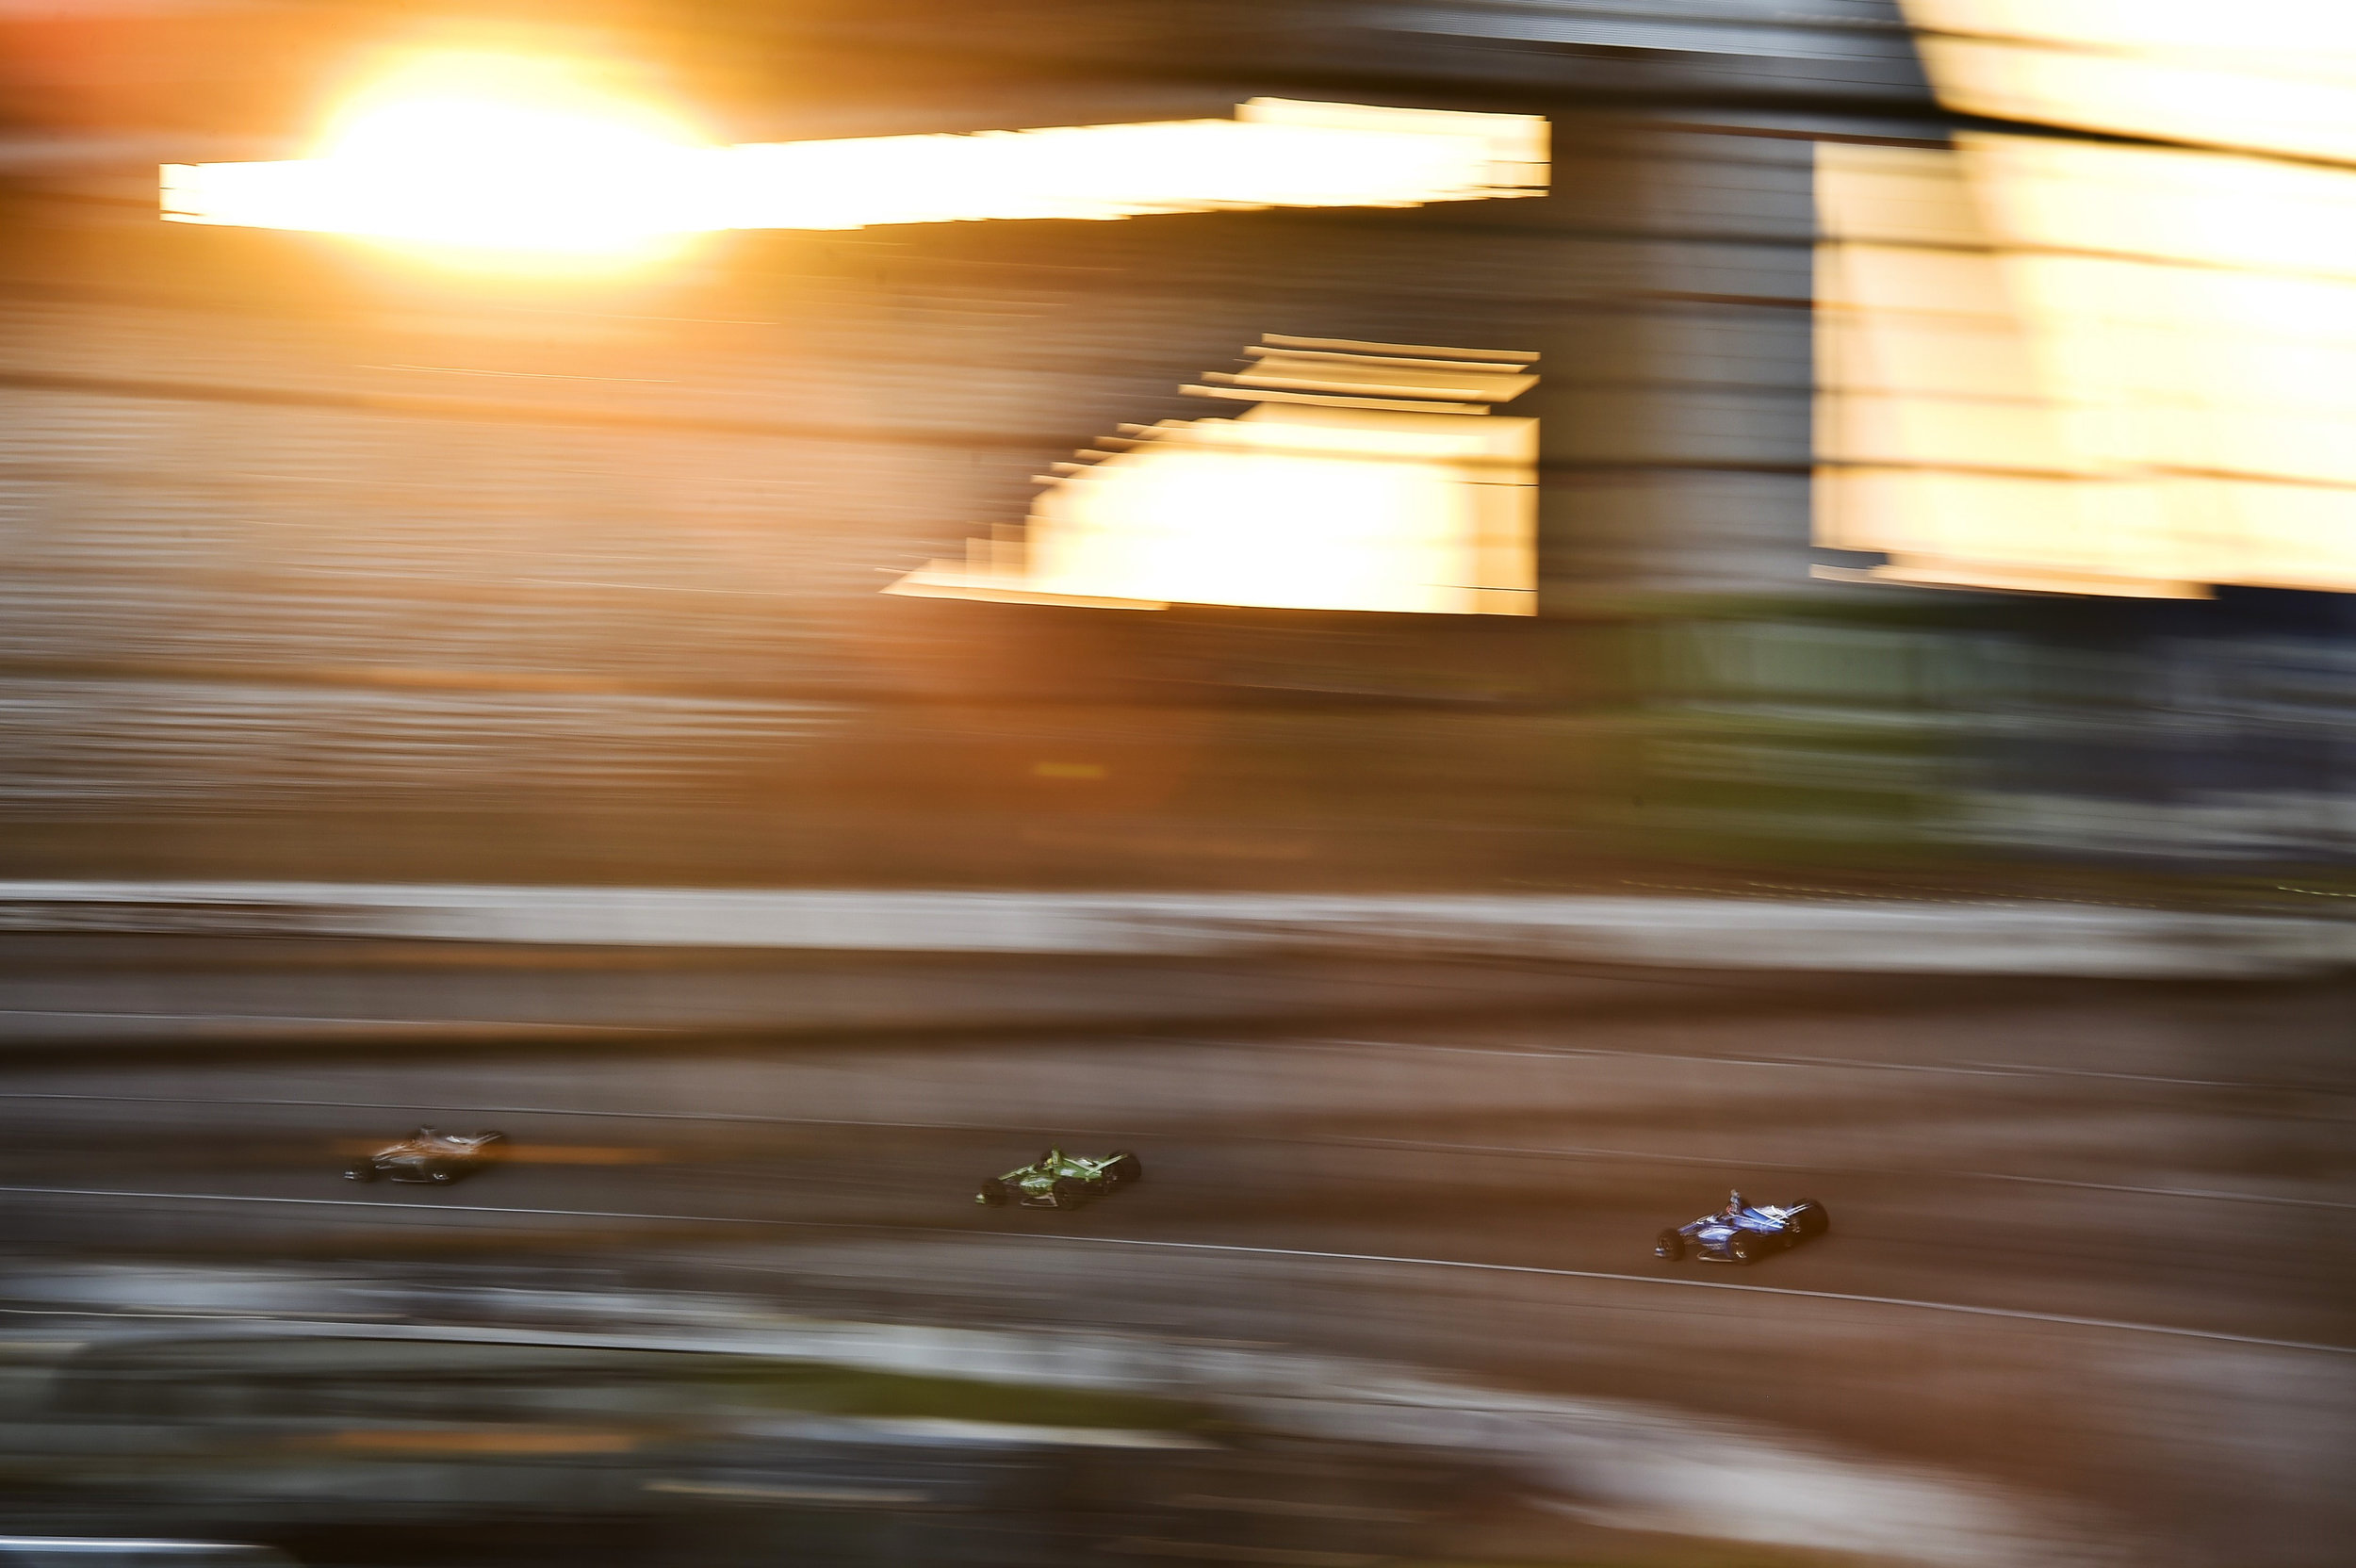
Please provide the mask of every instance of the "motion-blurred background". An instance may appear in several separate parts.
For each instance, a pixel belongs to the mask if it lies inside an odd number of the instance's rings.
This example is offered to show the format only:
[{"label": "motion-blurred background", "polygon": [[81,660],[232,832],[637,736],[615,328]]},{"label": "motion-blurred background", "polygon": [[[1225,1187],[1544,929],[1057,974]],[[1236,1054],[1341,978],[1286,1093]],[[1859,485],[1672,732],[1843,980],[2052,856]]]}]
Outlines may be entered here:
[{"label": "motion-blurred background", "polygon": [[[0,835],[1,1525],[25,1535],[250,1542],[314,1562],[1584,1564],[2134,1563],[2318,1568],[2345,1552],[2356,818],[2355,37],[2335,6],[1967,0],[0,0]],[[549,62],[724,146],[1223,119],[1258,98],[1543,120],[1551,167],[1515,198],[710,232],[610,265],[161,219],[157,167],[294,159],[395,63],[447,55]],[[1277,593],[1155,608],[884,592],[943,559],[1050,588],[1047,482],[1104,485],[1137,440],[1239,413],[1242,353],[1340,367],[1495,360],[1538,375],[1482,426],[1534,430],[1532,528],[1462,592],[1506,614],[1305,608]],[[1826,1201],[1834,1233],[1750,1271],[1656,1261],[1646,1240],[1742,1188]],[[1149,1181],[1073,1214],[975,1208],[972,1184],[1049,1144],[1138,1151]],[[344,1185],[344,1162],[420,1124],[507,1131],[515,1156],[455,1190]],[[1221,525],[1229,581],[1267,560],[1360,570],[1316,498]],[[1268,408],[1404,443],[1451,420],[1290,384]]]}]

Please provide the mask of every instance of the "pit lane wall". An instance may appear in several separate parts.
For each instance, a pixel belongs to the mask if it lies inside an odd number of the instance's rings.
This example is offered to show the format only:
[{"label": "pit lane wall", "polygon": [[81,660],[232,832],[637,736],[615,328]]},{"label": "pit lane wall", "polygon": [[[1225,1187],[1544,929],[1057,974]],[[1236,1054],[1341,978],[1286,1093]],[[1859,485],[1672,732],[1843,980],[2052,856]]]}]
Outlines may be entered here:
[{"label": "pit lane wall", "polygon": [[1699,897],[1068,893],[254,882],[0,881],[0,931],[310,936],[533,944],[761,948],[873,952],[1188,956],[1373,950],[1674,968],[2163,978],[2239,977],[2326,972],[2356,963],[2356,923],[2037,902],[1775,901]]}]

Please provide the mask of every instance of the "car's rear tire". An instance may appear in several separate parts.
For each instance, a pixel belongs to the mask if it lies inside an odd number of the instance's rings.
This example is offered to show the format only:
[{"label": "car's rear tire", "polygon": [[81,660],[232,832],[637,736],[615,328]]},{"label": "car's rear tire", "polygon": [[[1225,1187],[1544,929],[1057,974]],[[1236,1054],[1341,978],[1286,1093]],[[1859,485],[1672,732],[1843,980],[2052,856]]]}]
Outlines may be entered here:
[{"label": "car's rear tire", "polygon": [[1657,1236],[1654,1250],[1655,1256],[1665,1261],[1679,1261],[1685,1256],[1685,1241],[1683,1235],[1676,1230],[1663,1230]]},{"label": "car's rear tire", "polygon": [[1000,1180],[994,1179],[983,1183],[976,1194],[976,1200],[984,1205],[995,1207],[1004,1206],[1009,1201],[1010,1194],[1006,1183]]},{"label": "car's rear tire", "polygon": [[1828,1233],[1830,1226],[1828,1211],[1814,1199],[1803,1199],[1793,1206],[1792,1226],[1802,1239],[1817,1237]]},{"label": "car's rear tire", "polygon": [[1118,1151],[1111,1155],[1105,1168],[1107,1175],[1114,1184],[1128,1184],[1142,1181],[1142,1164],[1133,1152]]},{"label": "car's rear tire", "polygon": [[381,1173],[372,1160],[352,1161],[345,1169],[343,1175],[345,1180],[366,1184],[379,1181]]},{"label": "car's rear tire", "polygon": [[1726,1241],[1725,1250],[1728,1260],[1739,1265],[1747,1265],[1755,1261],[1759,1254],[1759,1240],[1755,1233],[1747,1231],[1737,1231]]}]

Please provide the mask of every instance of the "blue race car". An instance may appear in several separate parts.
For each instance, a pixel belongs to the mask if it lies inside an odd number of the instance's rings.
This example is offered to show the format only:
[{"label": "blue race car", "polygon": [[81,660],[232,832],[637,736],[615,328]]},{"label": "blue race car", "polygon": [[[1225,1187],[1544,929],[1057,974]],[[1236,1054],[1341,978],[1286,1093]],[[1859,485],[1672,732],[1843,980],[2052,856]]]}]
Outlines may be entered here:
[{"label": "blue race car", "polygon": [[1788,1249],[1829,1231],[1829,1216],[1823,1204],[1809,1198],[1786,1205],[1747,1203],[1739,1191],[1733,1191],[1724,1209],[1677,1228],[1661,1231],[1656,1238],[1655,1256],[1667,1261],[1679,1261],[1690,1253],[1701,1261],[1750,1264],[1769,1251]]}]

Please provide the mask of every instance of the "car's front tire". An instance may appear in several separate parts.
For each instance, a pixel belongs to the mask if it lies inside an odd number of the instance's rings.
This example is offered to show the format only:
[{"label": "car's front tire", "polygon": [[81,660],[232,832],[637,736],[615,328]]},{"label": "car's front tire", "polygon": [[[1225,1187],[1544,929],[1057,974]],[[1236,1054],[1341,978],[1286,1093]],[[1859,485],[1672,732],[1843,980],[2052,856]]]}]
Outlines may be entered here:
[{"label": "car's front tire", "polygon": [[1072,1209],[1079,1207],[1088,1195],[1087,1184],[1072,1178],[1060,1178],[1054,1184],[1053,1194],[1055,1207],[1059,1209]]},{"label": "car's front tire", "polygon": [[1685,1255],[1685,1239],[1679,1232],[1675,1230],[1662,1230],[1657,1236],[1653,1254],[1660,1259],[1672,1262],[1680,1261]]}]

